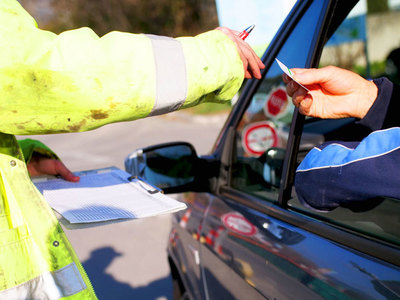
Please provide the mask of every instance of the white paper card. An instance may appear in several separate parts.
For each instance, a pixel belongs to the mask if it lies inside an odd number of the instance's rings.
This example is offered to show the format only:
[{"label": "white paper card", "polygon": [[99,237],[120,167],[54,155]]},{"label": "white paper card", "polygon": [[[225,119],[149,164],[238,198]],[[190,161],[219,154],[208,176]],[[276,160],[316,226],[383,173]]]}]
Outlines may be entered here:
[{"label": "white paper card", "polygon": [[309,89],[308,89],[300,83],[295,79],[293,74],[290,70],[289,68],[276,58],[275,59],[277,62],[279,66],[285,74],[289,76],[292,79],[298,84],[306,90],[309,91]]}]

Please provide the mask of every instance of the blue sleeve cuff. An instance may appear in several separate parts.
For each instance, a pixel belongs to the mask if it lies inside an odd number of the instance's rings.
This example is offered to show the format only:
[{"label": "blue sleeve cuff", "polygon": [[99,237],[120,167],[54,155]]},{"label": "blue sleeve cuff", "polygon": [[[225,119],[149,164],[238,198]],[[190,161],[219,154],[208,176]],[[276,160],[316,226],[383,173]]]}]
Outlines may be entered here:
[{"label": "blue sleeve cuff", "polygon": [[388,111],[391,101],[393,89],[393,83],[386,78],[382,77],[383,78],[374,79],[373,81],[378,88],[378,94],[377,98],[374,103],[369,110],[365,117],[359,121],[357,123],[367,127],[373,131],[378,130],[384,128],[384,125]]}]

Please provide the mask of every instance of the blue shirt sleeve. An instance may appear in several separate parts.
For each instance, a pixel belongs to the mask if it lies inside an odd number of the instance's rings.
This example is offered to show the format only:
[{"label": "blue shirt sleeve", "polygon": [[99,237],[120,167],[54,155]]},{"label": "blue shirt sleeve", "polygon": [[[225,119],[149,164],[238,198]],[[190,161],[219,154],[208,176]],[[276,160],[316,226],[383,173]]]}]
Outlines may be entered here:
[{"label": "blue shirt sleeve", "polygon": [[328,142],[314,148],[309,152],[296,171],[295,186],[298,198],[302,204],[316,210],[328,211],[340,206],[349,208],[356,211],[368,209],[372,206],[380,203],[379,197],[388,197],[400,199],[400,178],[399,174],[400,158],[400,119],[398,115],[400,111],[400,87],[394,84],[386,78],[380,78],[373,80],[378,88],[378,96],[365,117],[356,123],[370,128],[373,132],[360,142]]},{"label": "blue shirt sleeve", "polygon": [[400,127],[394,127],[387,129],[375,131],[359,142],[329,142],[314,148],[309,152],[296,171],[295,184],[297,195],[301,203],[314,209],[324,211],[328,211],[340,206],[359,211],[366,207],[366,201],[377,201],[376,197],[388,197],[400,199],[400,178],[399,174],[400,156]]},{"label": "blue shirt sleeve", "polygon": [[373,81],[378,88],[378,96],[377,98],[365,117],[358,122],[358,123],[367,127],[374,131],[376,130],[388,128],[398,126],[400,126],[400,118],[397,116],[400,111],[400,90],[399,86],[395,85],[389,80],[383,77],[382,78],[374,79]]}]

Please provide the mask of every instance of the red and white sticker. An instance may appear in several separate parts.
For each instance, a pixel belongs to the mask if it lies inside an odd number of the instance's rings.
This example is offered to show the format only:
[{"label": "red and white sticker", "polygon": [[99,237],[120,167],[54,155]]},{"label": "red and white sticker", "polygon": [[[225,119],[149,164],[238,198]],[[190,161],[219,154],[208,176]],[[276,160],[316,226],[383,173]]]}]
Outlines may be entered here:
[{"label": "red and white sticker", "polygon": [[269,94],[264,106],[264,112],[266,116],[272,119],[276,119],[281,117],[285,115],[288,111],[290,106],[289,103],[288,97],[286,93],[286,91],[284,87],[278,87],[274,89],[273,89],[270,94]]},{"label": "red and white sticker", "polygon": [[278,137],[273,123],[268,121],[258,122],[252,123],[246,126],[242,132],[242,141],[243,147],[248,154],[255,155],[260,155],[270,148],[278,146]]},{"label": "red and white sticker", "polygon": [[221,216],[222,223],[229,229],[237,233],[242,235],[251,236],[257,233],[257,228],[251,223],[243,216],[241,214],[235,213],[228,213]]}]

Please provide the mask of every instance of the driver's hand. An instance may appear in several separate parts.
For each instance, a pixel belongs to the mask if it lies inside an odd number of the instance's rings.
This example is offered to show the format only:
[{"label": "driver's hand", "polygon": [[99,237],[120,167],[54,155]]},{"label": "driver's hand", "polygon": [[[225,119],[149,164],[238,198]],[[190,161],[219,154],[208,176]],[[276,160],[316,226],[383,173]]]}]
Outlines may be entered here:
[{"label": "driver's hand", "polygon": [[292,97],[292,101],[295,106],[299,108],[299,112],[307,116],[322,118],[330,118],[335,119],[348,117],[363,118],[371,107],[378,95],[378,88],[374,83],[365,79],[359,75],[351,71],[332,66],[328,66],[320,69],[298,69],[300,68],[291,69],[295,79],[300,83],[308,88],[309,92],[302,88],[293,80],[284,73],[283,80],[287,84],[286,88],[288,95]]}]

